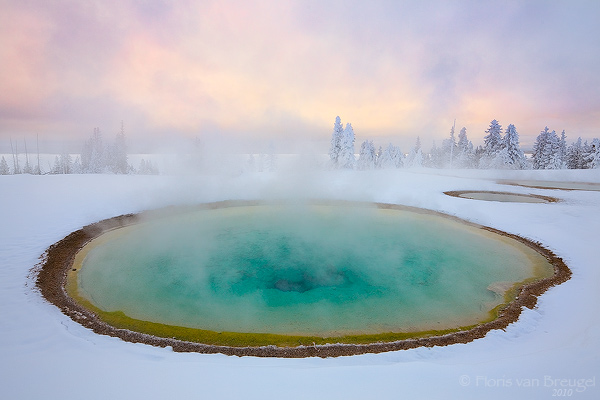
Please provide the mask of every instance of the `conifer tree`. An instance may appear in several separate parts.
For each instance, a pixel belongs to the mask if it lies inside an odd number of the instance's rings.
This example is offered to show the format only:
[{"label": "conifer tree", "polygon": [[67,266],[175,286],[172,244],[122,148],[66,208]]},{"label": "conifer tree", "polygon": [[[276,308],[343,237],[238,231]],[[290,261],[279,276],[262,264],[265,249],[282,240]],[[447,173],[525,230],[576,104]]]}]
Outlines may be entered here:
[{"label": "conifer tree", "polygon": [[457,145],[454,132],[456,127],[453,125],[450,131],[450,137],[444,140],[442,144],[442,149],[444,156],[444,166],[453,167],[454,158],[457,152]]},{"label": "conifer tree", "polygon": [[501,126],[495,118],[490,124],[490,127],[486,131],[487,134],[484,138],[484,149],[487,155],[492,157],[501,150],[502,146]]},{"label": "conifer tree", "polygon": [[465,126],[460,131],[458,136],[457,151],[458,153],[456,159],[456,166],[460,168],[470,168],[474,167],[474,161],[473,146],[472,142],[468,139]]},{"label": "conifer tree", "polygon": [[399,168],[403,166],[403,156],[399,148],[390,143],[386,149],[383,152],[381,156],[380,167],[384,169]]},{"label": "conifer tree", "polygon": [[342,139],[344,135],[344,130],[339,116],[337,116],[334,125],[334,129],[332,134],[330,148],[329,153],[331,165],[335,168],[339,167],[339,161],[340,155],[342,151]]},{"label": "conifer tree", "polygon": [[3,155],[2,158],[0,160],[0,175],[8,175],[10,174],[10,170],[7,162],[4,157]]},{"label": "conifer tree", "polygon": [[110,162],[111,168],[114,173],[121,174],[127,174],[129,171],[129,167],[127,159],[127,151],[124,128],[124,124],[121,120],[121,128],[120,132],[116,135],[115,142],[110,153]]},{"label": "conifer tree", "polygon": [[421,147],[420,137],[417,137],[415,146],[411,150],[406,161],[406,167],[414,167],[419,168],[423,166],[424,158]]},{"label": "conifer tree", "polygon": [[583,169],[585,164],[584,151],[581,136],[567,148],[566,160],[567,168],[572,169]]},{"label": "conifer tree", "polygon": [[350,123],[347,123],[342,135],[340,142],[340,152],[338,162],[339,167],[347,169],[353,169],[355,165],[354,147],[355,135],[352,127]]},{"label": "conifer tree", "polygon": [[381,168],[381,164],[383,153],[383,149],[380,145],[376,153],[375,166],[377,168]]},{"label": "conifer tree", "polygon": [[25,158],[25,164],[22,171],[25,174],[32,174],[33,172],[33,170],[29,162],[28,152],[27,147],[26,141],[24,139]]},{"label": "conifer tree", "polygon": [[567,168],[567,150],[566,135],[565,130],[563,130],[560,137],[559,146],[559,156],[561,164],[561,168]]},{"label": "conifer tree", "polygon": [[526,167],[527,163],[525,156],[519,145],[519,136],[514,125],[512,123],[507,127],[503,141],[503,149],[505,150],[503,156],[503,162],[507,167],[515,169],[523,169]]},{"label": "conifer tree", "polygon": [[361,145],[359,156],[357,163],[357,168],[360,170],[369,170],[375,168],[376,157],[376,153],[375,148],[372,141],[366,139]]},{"label": "conifer tree", "polygon": [[438,148],[435,142],[436,141],[434,141],[427,160],[427,165],[428,167],[437,168],[442,168],[443,166],[443,153],[442,149]]},{"label": "conifer tree", "polygon": [[547,126],[540,133],[536,139],[533,150],[533,169],[557,169],[561,168],[561,161],[559,155],[560,140],[555,131],[550,132]]},{"label": "conifer tree", "polygon": [[587,163],[587,167],[592,169],[596,169],[600,168],[600,139],[594,137],[591,144],[589,153],[586,158]]},{"label": "conifer tree", "polygon": [[496,119],[490,123],[490,127],[485,132],[489,134],[484,137],[483,153],[479,160],[479,166],[482,168],[497,168],[502,167],[503,163],[502,160],[505,156],[505,154],[499,154],[503,148],[503,139],[501,133],[501,126]]},{"label": "conifer tree", "polygon": [[102,173],[106,168],[106,164],[105,153],[100,128],[94,128],[92,136],[84,145],[81,155],[82,172],[87,173]]}]

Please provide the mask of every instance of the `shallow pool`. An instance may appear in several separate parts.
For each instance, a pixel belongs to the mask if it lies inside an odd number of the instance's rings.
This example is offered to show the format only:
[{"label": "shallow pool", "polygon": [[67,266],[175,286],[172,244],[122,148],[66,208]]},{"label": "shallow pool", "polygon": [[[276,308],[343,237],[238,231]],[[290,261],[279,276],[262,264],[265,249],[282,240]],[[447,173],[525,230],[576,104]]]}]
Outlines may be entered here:
[{"label": "shallow pool", "polygon": [[203,209],[154,218],[104,234],[87,245],[77,278],[79,294],[103,311],[121,311],[134,319],[214,331],[330,336],[444,329],[470,325],[489,318],[490,310],[505,301],[503,290],[535,276],[552,275],[552,268],[540,254],[517,241],[440,215],[362,204],[343,203],[339,204],[269,204]]}]

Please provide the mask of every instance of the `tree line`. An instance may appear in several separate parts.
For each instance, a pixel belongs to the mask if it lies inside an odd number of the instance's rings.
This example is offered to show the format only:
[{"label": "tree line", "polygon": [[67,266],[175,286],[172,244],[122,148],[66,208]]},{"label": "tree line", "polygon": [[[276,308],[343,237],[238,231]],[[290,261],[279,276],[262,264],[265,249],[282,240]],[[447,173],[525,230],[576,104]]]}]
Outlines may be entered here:
[{"label": "tree line", "polygon": [[53,165],[49,165],[45,172],[40,164],[39,147],[38,145],[37,164],[32,166],[29,160],[29,154],[25,143],[25,164],[21,166],[18,148],[14,147],[11,139],[12,169],[3,155],[0,161],[0,175],[17,174],[32,174],[36,175],[47,174],[98,174],[103,173],[126,174],[136,173],[141,174],[158,174],[158,170],[151,161],[142,159],[137,169],[128,163],[128,157],[124,125],[122,121],[120,130],[116,135],[113,143],[106,143],[99,128],[94,128],[91,137],[83,143],[81,153],[74,157],[66,150],[56,156]]},{"label": "tree line", "polygon": [[531,156],[527,157],[520,147],[519,135],[515,126],[510,123],[502,135],[502,127],[497,120],[491,121],[489,128],[485,131],[484,144],[475,148],[467,136],[466,127],[461,128],[457,139],[454,125],[451,129],[449,138],[445,139],[439,147],[434,143],[428,154],[422,151],[420,137],[408,153],[403,153],[399,147],[389,143],[384,149],[381,145],[377,150],[372,140],[366,140],[361,143],[357,158],[355,154],[355,134],[350,122],[344,128],[338,115],[335,121],[329,149],[330,167],[337,169],[356,169],[361,170],[412,167],[504,169],[585,169],[600,168],[600,139],[596,138],[589,143],[579,138],[567,147],[565,130],[559,135],[545,127],[536,138]]}]

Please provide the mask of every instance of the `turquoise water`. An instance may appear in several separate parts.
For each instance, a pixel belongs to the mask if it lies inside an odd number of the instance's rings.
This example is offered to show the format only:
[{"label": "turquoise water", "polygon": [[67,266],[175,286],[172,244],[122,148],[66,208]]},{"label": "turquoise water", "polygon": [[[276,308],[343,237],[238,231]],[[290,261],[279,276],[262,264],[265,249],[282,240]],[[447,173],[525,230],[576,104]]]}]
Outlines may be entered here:
[{"label": "turquoise water", "polygon": [[476,228],[438,216],[352,205],[260,205],[196,211],[148,221],[112,233],[92,247],[84,261],[78,279],[80,293],[104,311],[121,311],[133,318],[175,325],[218,331],[319,335],[334,335],[446,328],[475,322],[486,317],[488,311],[504,299],[487,288],[491,283],[502,281],[522,281],[532,275],[531,261],[522,250]]}]

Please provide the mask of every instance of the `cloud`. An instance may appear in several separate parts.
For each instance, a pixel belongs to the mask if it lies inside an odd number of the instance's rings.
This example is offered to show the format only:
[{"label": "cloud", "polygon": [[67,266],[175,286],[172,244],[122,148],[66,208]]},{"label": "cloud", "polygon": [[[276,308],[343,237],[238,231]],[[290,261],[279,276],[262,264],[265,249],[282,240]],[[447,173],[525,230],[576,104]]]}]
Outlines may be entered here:
[{"label": "cloud", "polygon": [[49,126],[56,135],[90,131],[93,126],[116,125],[121,118],[132,122],[127,125],[146,133],[194,135],[221,132],[260,137],[296,136],[327,137],[336,114],[354,125],[358,135],[405,137],[411,144],[416,136],[445,137],[454,119],[475,136],[483,133],[492,118],[516,125],[522,135],[536,135],[543,125],[555,124],[577,135],[597,135],[600,78],[595,70],[600,61],[600,29],[593,18],[600,9],[596,3],[517,2],[433,1],[409,3],[392,1],[202,1],[63,1],[5,0],[0,18],[0,55],[8,70],[0,79],[0,135]]}]

